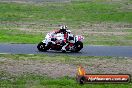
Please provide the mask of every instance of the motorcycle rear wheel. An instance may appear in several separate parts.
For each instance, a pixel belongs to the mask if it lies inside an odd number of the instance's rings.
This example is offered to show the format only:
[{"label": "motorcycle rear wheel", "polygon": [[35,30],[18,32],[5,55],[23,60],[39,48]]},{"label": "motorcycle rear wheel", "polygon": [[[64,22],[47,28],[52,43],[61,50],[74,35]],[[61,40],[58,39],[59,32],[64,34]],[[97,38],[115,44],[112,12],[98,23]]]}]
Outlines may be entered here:
[{"label": "motorcycle rear wheel", "polygon": [[37,49],[42,52],[48,51],[47,50],[47,48],[45,46],[46,44],[42,42],[41,42],[37,45]]}]

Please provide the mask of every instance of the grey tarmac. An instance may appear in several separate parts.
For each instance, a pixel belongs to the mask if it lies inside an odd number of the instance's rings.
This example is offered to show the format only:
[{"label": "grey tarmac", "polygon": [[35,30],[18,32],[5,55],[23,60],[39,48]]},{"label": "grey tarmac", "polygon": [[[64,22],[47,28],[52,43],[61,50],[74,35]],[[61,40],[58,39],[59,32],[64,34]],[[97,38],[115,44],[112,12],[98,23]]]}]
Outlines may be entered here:
[{"label": "grey tarmac", "polygon": [[52,50],[45,52],[41,52],[37,50],[37,44],[9,44],[1,43],[0,46],[0,54],[41,54],[56,55],[64,55],[62,54],[68,55],[83,56],[112,56],[127,57],[132,57],[132,46],[102,46],[90,45],[84,46],[84,47],[80,52],[76,53],[70,52],[64,53],[56,51],[50,51]]}]

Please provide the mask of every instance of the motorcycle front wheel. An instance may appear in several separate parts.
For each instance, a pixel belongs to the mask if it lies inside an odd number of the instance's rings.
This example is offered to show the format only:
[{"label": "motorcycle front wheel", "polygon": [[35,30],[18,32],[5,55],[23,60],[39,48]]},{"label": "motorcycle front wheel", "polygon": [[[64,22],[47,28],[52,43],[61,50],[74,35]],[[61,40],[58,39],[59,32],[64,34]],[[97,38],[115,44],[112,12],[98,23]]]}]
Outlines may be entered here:
[{"label": "motorcycle front wheel", "polygon": [[75,43],[75,51],[73,52],[79,52],[83,47],[83,43],[80,41],[79,41]]},{"label": "motorcycle front wheel", "polygon": [[47,48],[45,46],[46,44],[42,42],[41,42],[37,45],[37,49],[42,52],[48,51],[47,50]]}]

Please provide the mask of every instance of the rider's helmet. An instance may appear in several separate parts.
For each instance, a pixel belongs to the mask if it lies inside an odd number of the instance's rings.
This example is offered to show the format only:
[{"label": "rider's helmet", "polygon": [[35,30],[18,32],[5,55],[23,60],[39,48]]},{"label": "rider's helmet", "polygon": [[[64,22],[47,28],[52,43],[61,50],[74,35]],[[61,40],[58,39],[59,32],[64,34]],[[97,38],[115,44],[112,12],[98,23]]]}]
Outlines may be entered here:
[{"label": "rider's helmet", "polygon": [[67,29],[67,27],[68,26],[64,25],[60,27],[60,32],[61,32],[65,33]]}]

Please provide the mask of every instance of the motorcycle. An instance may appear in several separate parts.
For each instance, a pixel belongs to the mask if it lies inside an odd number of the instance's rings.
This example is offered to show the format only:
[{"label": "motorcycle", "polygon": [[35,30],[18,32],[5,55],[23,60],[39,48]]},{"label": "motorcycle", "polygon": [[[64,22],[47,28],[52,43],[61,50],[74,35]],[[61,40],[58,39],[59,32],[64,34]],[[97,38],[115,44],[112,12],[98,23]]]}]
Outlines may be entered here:
[{"label": "motorcycle", "polygon": [[[52,50],[61,51],[62,47],[63,47],[62,43],[64,39],[64,34],[60,33],[57,33],[57,34],[53,36],[53,34],[51,33],[47,33],[47,34],[44,40],[37,45],[37,49],[42,52],[44,52],[48,50]],[[74,36],[74,35],[70,33],[69,35],[68,33],[68,45],[66,47],[66,51],[77,52],[79,52],[83,47],[82,39],[83,41],[84,39],[84,37],[80,35],[78,35]]]}]

